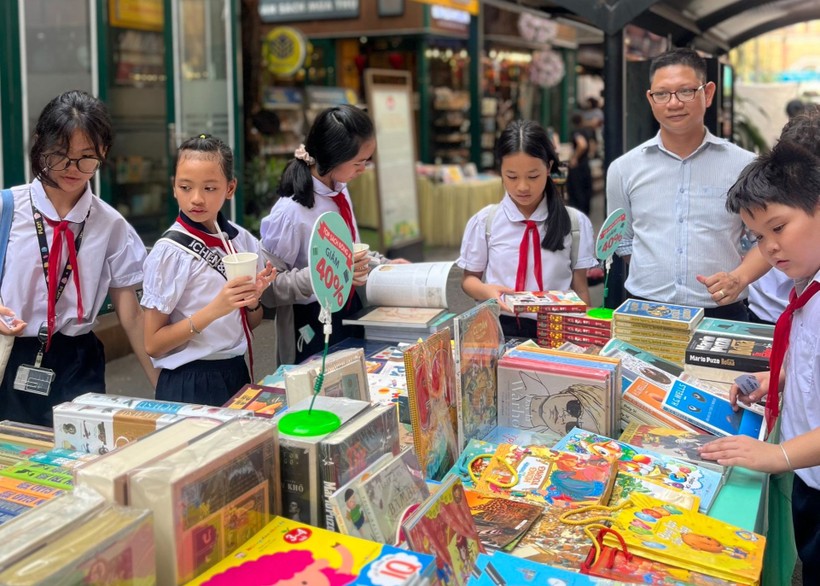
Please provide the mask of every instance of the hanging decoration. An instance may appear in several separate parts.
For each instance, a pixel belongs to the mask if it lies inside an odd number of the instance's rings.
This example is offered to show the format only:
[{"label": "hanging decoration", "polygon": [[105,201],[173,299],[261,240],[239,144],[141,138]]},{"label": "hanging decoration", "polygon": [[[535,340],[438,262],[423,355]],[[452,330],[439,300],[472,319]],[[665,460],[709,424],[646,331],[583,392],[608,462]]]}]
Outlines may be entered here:
[{"label": "hanging decoration", "polygon": [[269,72],[279,77],[285,78],[293,76],[304,66],[307,53],[307,43],[301,32],[291,27],[280,26],[273,29],[266,36],[262,46],[263,60]]},{"label": "hanging decoration", "polygon": [[550,48],[542,51],[534,51],[532,55],[532,60],[529,66],[529,78],[531,82],[545,88],[550,88],[560,83],[565,74],[565,66],[561,55]]},{"label": "hanging decoration", "polygon": [[518,24],[518,29],[520,34],[523,39],[531,42],[542,44],[550,44],[556,37],[558,30],[558,25],[552,20],[529,13],[524,12],[519,15]]}]

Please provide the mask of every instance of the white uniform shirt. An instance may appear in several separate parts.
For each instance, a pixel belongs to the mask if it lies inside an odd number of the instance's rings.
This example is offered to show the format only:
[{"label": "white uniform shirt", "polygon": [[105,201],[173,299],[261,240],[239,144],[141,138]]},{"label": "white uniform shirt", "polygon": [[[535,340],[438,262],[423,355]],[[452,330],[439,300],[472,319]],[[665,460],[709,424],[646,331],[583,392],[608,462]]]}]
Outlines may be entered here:
[{"label": "white uniform shirt", "polygon": [[775,323],[784,310],[788,302],[789,294],[793,286],[793,280],[779,270],[773,268],[760,278],[749,286],[748,300],[750,308],[758,318],[769,322]]},{"label": "white uniform shirt", "polygon": [[[307,208],[290,197],[282,197],[276,202],[268,216],[263,219],[260,228],[262,246],[285,263],[289,269],[300,269],[308,266],[310,237],[315,223],[319,216],[330,211],[338,213],[339,209],[332,197],[342,191],[351,208],[354,226],[358,234],[358,227],[346,184],[336,183],[334,191],[313,177],[314,195],[314,207]],[[316,297],[311,297],[306,303],[314,302]]]},{"label": "white uniform shirt", "polygon": [[[468,221],[462,241],[461,252],[456,264],[465,270],[484,274],[483,282],[515,288],[519,258],[519,249],[525,228],[524,217],[508,194],[505,195],[493,219],[488,241],[486,223],[489,212],[485,207]],[[572,237],[570,232],[564,237],[564,250],[551,251],[541,248],[543,289],[548,290],[567,290],[571,288],[572,274],[573,269],[585,269],[597,266],[598,262],[594,256],[592,225],[587,216],[578,212],[580,234],[578,256],[575,266],[571,266],[571,254]],[[544,197],[529,219],[537,223],[539,245],[545,234],[547,215],[546,199]],[[530,243],[525,290],[534,291],[540,290],[534,274],[534,252]]]},{"label": "white uniform shirt", "polygon": [[[70,336],[78,336],[91,331],[110,288],[122,288],[137,285],[143,280],[142,266],[146,255],[146,250],[137,233],[115,209],[94,195],[89,185],[77,203],[64,219],[70,222],[69,227],[76,237],[84,220],[85,226],[77,259],[84,312],[82,322],[77,319],[77,292],[72,273],[56,305],[55,331]],[[2,282],[2,303],[16,313],[17,318],[27,322],[22,336],[36,337],[40,326],[47,321],[48,293],[30,201],[49,220],[57,221],[61,219],[46,194],[40,181],[36,179],[30,184],[12,188],[14,199],[14,214]],[[65,238],[58,275],[62,276],[63,268],[68,260],[68,250]],[[44,221],[45,235],[50,250],[53,238],[53,229]]]},{"label": "white uniform shirt", "polygon": [[[781,430],[781,441],[786,441],[820,427],[820,292],[814,295],[804,307],[794,313],[785,363],[785,378]],[[809,486],[816,490],[820,490],[820,466],[811,467],[794,471]],[[796,284],[796,290],[801,293],[809,283],[809,280]],[[813,281],[820,281],[820,271],[814,275]]]},{"label": "white uniform shirt", "polygon": [[[155,244],[145,262],[145,277],[141,303],[143,307],[154,309],[170,316],[170,322],[187,321],[188,317],[208,304],[226,284],[226,278],[203,260],[177,245],[161,240]],[[197,360],[219,360],[244,355],[247,350],[247,342],[244,331],[240,311],[235,310],[213,322],[187,342],[161,357],[151,359],[156,368],[173,369]],[[247,231],[231,223],[236,232],[230,241],[238,252],[259,252],[259,242]],[[176,223],[169,228],[187,234],[183,227]],[[220,248],[210,248],[221,257],[226,253]],[[262,258],[261,253],[258,270],[262,270]]]}]

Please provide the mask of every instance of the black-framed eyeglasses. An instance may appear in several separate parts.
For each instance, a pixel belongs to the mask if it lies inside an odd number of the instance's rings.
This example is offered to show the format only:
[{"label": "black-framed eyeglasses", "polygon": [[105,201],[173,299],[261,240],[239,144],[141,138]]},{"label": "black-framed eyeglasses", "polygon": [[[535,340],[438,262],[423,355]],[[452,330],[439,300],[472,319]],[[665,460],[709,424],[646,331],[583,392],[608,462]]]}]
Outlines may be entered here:
[{"label": "black-framed eyeglasses", "polygon": [[95,157],[82,157],[75,159],[70,158],[62,153],[52,153],[44,156],[44,163],[47,168],[53,171],[61,171],[67,169],[73,162],[79,171],[86,174],[92,174],[98,170],[102,161]]},{"label": "black-framed eyeglasses", "polygon": [[690,102],[694,100],[697,92],[704,88],[706,84],[705,83],[696,88],[683,88],[676,91],[660,91],[650,92],[649,94],[652,100],[656,104],[666,104],[671,100],[672,96],[676,96],[679,102]]}]

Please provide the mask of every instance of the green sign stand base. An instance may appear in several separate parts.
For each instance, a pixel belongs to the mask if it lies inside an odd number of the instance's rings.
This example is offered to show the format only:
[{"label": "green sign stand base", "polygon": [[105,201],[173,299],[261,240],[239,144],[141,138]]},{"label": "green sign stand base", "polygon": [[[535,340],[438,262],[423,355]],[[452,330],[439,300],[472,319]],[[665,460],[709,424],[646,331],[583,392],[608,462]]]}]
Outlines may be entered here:
[{"label": "green sign stand base", "polygon": [[279,421],[278,426],[281,431],[286,434],[301,437],[308,437],[326,434],[334,431],[341,426],[341,420],[337,415],[331,412],[316,409],[308,411],[299,411],[284,414]]}]

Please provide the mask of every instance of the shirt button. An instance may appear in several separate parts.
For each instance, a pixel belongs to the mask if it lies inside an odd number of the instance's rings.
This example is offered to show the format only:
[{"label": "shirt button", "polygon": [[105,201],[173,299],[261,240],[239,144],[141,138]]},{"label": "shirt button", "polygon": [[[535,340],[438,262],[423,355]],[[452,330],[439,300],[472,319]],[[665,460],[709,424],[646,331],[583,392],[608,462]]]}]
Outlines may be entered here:
[{"label": "shirt button", "polygon": [[680,255],[683,252],[681,248],[679,248],[675,251]]},{"label": "shirt button", "polygon": [[681,218],[678,218],[679,223],[683,223],[684,222],[684,218],[683,217],[679,217]]}]

